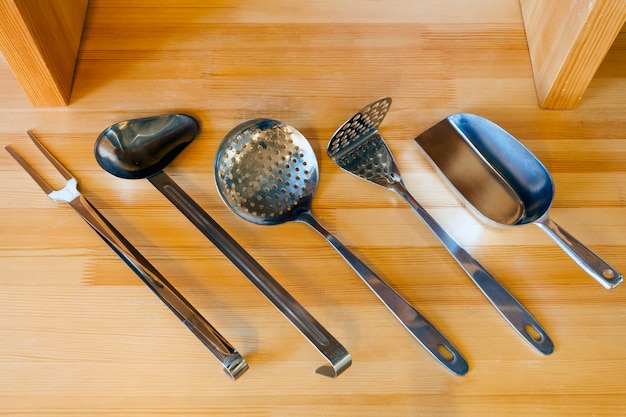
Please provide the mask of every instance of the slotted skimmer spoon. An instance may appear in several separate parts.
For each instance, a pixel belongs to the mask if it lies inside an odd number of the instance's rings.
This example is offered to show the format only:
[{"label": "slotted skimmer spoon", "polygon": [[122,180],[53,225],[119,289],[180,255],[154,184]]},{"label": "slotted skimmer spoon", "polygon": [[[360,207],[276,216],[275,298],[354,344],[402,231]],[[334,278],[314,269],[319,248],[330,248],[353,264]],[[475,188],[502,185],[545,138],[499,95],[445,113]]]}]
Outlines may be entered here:
[{"label": "slotted skimmer spoon", "polygon": [[467,362],[451,343],[430,323],[396,292],[384,282],[317,221],[311,213],[312,200],[318,185],[318,167],[315,153],[306,138],[294,128],[280,121],[269,119],[255,119],[243,123],[231,130],[222,141],[216,154],[214,171],[217,188],[226,205],[242,218],[257,224],[270,225],[293,221],[298,221],[308,224],[329,242],[418,341],[442,364],[456,374],[463,375],[469,370]]},{"label": "slotted skimmer spoon", "polygon": [[422,148],[433,164],[460,196],[480,218],[490,220],[503,225],[513,226],[534,223],[547,233],[578,265],[606,289],[611,289],[621,284],[623,280],[622,274],[594,252],[549,218],[548,211],[554,198],[555,190],[551,176],[543,164],[517,139],[498,125],[480,116],[464,113],[459,113],[447,117],[416,137],[416,141]]},{"label": "slotted skimmer spoon", "polygon": [[132,179],[146,178],[184,214],[250,281],[310,342],[330,363],[330,366],[321,366],[316,370],[319,374],[335,378],[351,365],[351,358],[347,350],[236,241],[162,170],[199,134],[200,125],[193,117],[183,114],[171,114],[130,120],[118,123],[107,128],[99,135],[95,145],[95,156],[101,167],[115,176]]},{"label": "slotted skimmer spoon", "polygon": [[418,202],[409,192],[404,184],[398,167],[388,147],[378,131],[379,126],[389,110],[391,99],[387,97],[371,103],[355,114],[337,130],[330,140],[327,151],[332,160],[341,168],[363,179],[396,192],[407,202],[422,219],[497,310],[520,335],[537,350],[544,354],[551,354],[554,349],[553,343],[545,331],[533,316],[446,231],[436,221]]}]

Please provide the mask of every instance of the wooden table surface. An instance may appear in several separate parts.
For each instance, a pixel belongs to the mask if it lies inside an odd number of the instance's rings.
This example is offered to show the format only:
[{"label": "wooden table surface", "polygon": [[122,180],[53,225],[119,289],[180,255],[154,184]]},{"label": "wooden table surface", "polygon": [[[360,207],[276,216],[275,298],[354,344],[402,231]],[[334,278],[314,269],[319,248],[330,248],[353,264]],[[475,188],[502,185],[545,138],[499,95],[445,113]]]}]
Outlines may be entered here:
[{"label": "wooden table surface", "polygon": [[[196,307],[246,357],[251,369],[237,381],[228,380],[217,361],[66,204],[51,201],[4,150],[0,154],[0,415],[152,416],[157,415],[351,416],[626,416],[626,286],[606,291],[579,267],[537,227],[496,228],[480,222],[459,202],[422,155],[412,138],[451,113],[470,112],[490,118],[521,140],[551,171],[556,189],[551,218],[621,270],[626,271],[626,34],[622,31],[576,110],[546,112],[538,107],[518,0],[368,1],[139,1],[91,0],[69,107],[31,108],[5,61],[0,61],[0,145],[11,145],[58,186],[61,182],[24,133],[31,128],[78,179],[81,191]],[[460,378],[442,367],[407,332],[324,239],[303,223],[261,227],[238,218],[221,202],[213,182],[213,160],[218,143],[236,124],[259,116],[289,122],[307,137],[317,153],[321,175],[312,213],[366,263],[451,339],[468,360],[470,372]],[[118,179],[101,170],[93,156],[94,140],[105,127],[128,118],[187,111],[202,121],[202,134],[165,170],[350,351],[354,365],[335,380],[314,373],[324,359],[212,244],[147,181]],[[385,95],[393,98],[392,108],[380,128],[398,162],[408,187],[419,202],[541,322],[556,344],[553,355],[538,354],[510,328],[424,224],[398,196],[339,170],[326,155],[326,144],[335,130],[362,106]]]}]

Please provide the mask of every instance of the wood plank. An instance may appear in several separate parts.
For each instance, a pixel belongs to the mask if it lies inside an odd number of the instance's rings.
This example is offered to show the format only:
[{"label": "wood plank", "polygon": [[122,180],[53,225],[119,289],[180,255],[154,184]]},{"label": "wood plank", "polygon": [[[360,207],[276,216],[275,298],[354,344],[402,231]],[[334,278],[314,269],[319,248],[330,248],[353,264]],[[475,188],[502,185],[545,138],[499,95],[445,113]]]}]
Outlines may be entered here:
[{"label": "wood plank", "polygon": [[532,63],[539,104],[544,109],[570,109],[577,106],[598,68],[626,20],[626,0],[564,0],[554,1],[532,0],[520,0]]},{"label": "wood plank", "polygon": [[85,17],[89,0],[0,0],[0,48],[26,95],[34,106],[63,106],[69,104],[75,66]]},{"label": "wood plank", "polygon": [[[519,0],[321,0],[313,2],[288,0],[90,0],[69,107],[32,107],[4,60],[0,64],[0,415],[49,417],[258,416],[287,417],[570,417],[575,416],[620,417],[626,416],[626,286],[604,291],[536,226],[496,227],[481,222],[459,202],[413,141],[414,136],[453,112],[473,112],[497,122],[531,149],[551,171],[557,193],[549,215],[558,223],[621,270],[626,272],[626,32],[618,36],[577,109],[548,111],[538,108]],[[312,211],[337,237],[452,340],[470,362],[470,372],[461,378],[444,369],[418,344],[323,238],[301,222],[267,227],[251,224],[232,213],[219,198],[213,179],[214,156],[220,140],[237,124],[255,117],[274,117],[290,124],[306,135],[317,155],[321,175]],[[193,114],[202,122],[202,132],[165,170],[351,352],[354,365],[335,380],[314,373],[323,358],[248,281],[149,181],[117,179],[102,170],[93,157],[94,140],[104,128],[123,119],[181,111]],[[380,129],[395,156],[408,188],[425,209],[538,318],[557,345],[549,357],[536,352],[507,324],[400,196],[343,172],[325,153],[331,134],[358,109],[385,94],[394,101]],[[24,132],[31,128],[78,179],[81,192],[246,356],[251,369],[237,381],[228,380],[215,359],[69,206],[50,200],[2,147],[10,144],[56,186],[62,181]]]}]

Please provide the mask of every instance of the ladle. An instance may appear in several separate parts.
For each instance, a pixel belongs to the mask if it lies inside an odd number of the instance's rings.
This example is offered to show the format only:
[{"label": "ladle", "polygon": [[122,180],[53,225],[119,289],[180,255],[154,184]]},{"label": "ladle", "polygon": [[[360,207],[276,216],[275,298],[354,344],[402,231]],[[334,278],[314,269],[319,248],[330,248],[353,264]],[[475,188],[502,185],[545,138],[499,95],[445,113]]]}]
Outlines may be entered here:
[{"label": "ladle", "polygon": [[521,225],[534,223],[547,233],[578,265],[608,290],[622,283],[622,275],[613,267],[549,218],[548,211],[554,199],[554,183],[547,169],[530,151],[513,136],[495,123],[480,116],[464,113],[449,116],[419,135],[416,140],[436,167],[469,206],[483,218],[505,225]]},{"label": "ladle", "polygon": [[529,343],[541,353],[550,354],[554,349],[553,342],[534,317],[480,264],[444,229],[436,221],[407,190],[392,154],[378,131],[379,126],[389,110],[391,99],[387,97],[371,103],[363,108],[342,125],[331,138],[328,145],[328,154],[335,163],[345,170],[361,178],[394,191],[406,201],[422,219],[473,281],[510,325]]},{"label": "ladle", "polygon": [[253,223],[265,225],[278,224],[290,221],[298,221],[308,224],[326,239],[339,253],[406,328],[439,362],[456,374],[463,375],[468,371],[468,364],[452,344],[430,323],[394,290],[385,283],[315,219],[311,213],[311,205],[318,183],[318,169],[316,156],[308,141],[299,131],[283,122],[271,119],[255,119],[243,123],[232,129],[221,142],[216,155],[214,172],[217,188],[227,206],[241,217]]},{"label": "ladle", "polygon": [[162,170],[196,137],[201,127],[195,118],[182,114],[171,114],[130,120],[114,124],[103,131],[96,140],[95,147],[96,159],[102,168],[115,176],[132,179],[146,178],[159,190],[231,261],[319,351],[332,365],[320,367],[317,372],[325,376],[336,377],[351,365],[351,358],[346,349],[312,316],[250,255],[186,193]]}]

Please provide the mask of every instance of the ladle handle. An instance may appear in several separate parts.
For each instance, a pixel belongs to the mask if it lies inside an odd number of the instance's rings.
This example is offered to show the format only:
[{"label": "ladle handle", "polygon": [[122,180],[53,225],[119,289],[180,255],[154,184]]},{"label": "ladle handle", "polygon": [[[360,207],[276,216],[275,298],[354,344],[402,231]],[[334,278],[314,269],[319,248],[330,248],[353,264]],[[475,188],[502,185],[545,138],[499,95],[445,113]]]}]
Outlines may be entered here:
[{"label": "ladle handle", "polygon": [[162,171],[148,178],[150,182],[166,196],[267,298],[317,349],[330,362],[331,366],[323,366],[317,369],[318,373],[331,377],[336,377],[351,365],[351,357],[345,348],[299,303],[240,245],[164,172]]},{"label": "ladle handle", "polygon": [[464,375],[469,369],[467,362],[461,354],[445,336],[441,333],[423,316],[394,290],[381,279],[368,267],[316,220],[308,210],[303,210],[297,215],[297,220],[308,224],[327,240],[337,251],[404,326],[418,341],[429,352],[443,365],[458,375]]},{"label": "ladle handle", "polygon": [[546,332],[532,315],[480,264],[446,231],[436,221],[412,196],[403,184],[397,182],[393,190],[401,195],[424,221],[443,244],[453,257],[497,310],[505,319],[526,341],[543,354],[551,354],[554,349],[554,344]]},{"label": "ladle handle", "polygon": [[551,237],[579,266],[601,284],[605,289],[612,289],[622,283],[623,279],[621,273],[614,268],[594,252],[579,241],[553,221],[546,215],[534,222]]},{"label": "ladle handle", "polygon": [[249,368],[247,362],[215,328],[179,293],[133,245],[88,202],[81,194],[69,202],[69,203],[93,229],[111,248],[137,275],[209,350],[223,364],[225,373],[235,380]]}]

